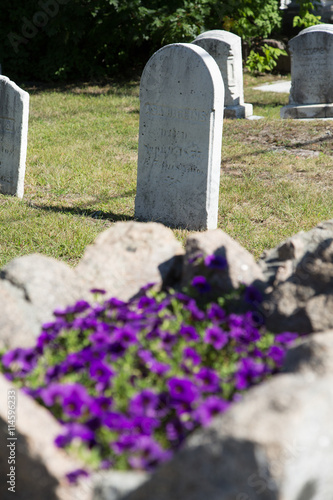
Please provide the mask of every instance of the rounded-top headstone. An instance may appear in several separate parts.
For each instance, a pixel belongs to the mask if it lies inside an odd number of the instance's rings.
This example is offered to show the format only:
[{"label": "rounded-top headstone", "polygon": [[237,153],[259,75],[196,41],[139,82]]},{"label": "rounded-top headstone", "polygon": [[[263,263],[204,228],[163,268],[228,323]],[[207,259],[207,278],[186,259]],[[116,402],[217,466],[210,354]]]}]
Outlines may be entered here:
[{"label": "rounded-top headstone", "polygon": [[222,30],[210,30],[199,35],[192,43],[201,47],[209,53],[215,60],[221,72],[225,87],[225,106],[234,106],[244,104],[243,89],[242,54],[241,43],[241,39],[238,35]]},{"label": "rounded-top headstone", "polygon": [[291,78],[292,80],[289,103],[292,104],[318,104],[333,103],[333,26],[328,24],[323,24],[310,27],[303,30],[289,42],[289,46],[291,54]]},{"label": "rounded-top headstone", "polygon": [[224,87],[221,74],[215,60],[202,48],[191,44],[171,44],[162,48],[151,57],[143,71],[140,87],[140,114],[137,191],[135,205],[135,216],[141,220],[158,221],[173,227],[181,227],[193,230],[213,228],[217,228],[217,221],[224,98]]},{"label": "rounded-top headstone", "polygon": [[5,194],[15,195],[22,198],[24,191],[25,164],[26,160],[28,125],[29,103],[29,94],[20,88],[8,78],[4,76],[0,76],[0,193]]}]

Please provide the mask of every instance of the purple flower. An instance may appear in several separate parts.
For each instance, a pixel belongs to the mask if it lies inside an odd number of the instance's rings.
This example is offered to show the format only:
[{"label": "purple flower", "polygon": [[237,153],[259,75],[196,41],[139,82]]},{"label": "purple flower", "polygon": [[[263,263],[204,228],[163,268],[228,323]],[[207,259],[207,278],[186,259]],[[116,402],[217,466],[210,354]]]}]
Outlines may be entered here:
[{"label": "purple flower", "polygon": [[74,306],[69,306],[64,309],[58,309],[54,310],[53,314],[57,317],[61,317],[74,314],[81,313],[85,311],[91,307],[89,303],[84,300],[80,300],[73,305]]},{"label": "purple flower", "polygon": [[228,266],[226,258],[224,256],[216,255],[212,254],[205,257],[204,262],[207,268],[223,270],[227,268]]},{"label": "purple flower", "polygon": [[151,352],[152,351],[141,349],[138,350],[138,355],[141,361],[145,362],[143,363],[148,363],[153,360],[154,360],[154,358]]},{"label": "purple flower", "polygon": [[119,342],[121,344],[125,347],[127,347],[137,342],[137,334],[134,329],[130,326],[126,325],[122,328],[120,328],[115,330],[113,339],[115,342]]},{"label": "purple flower", "polygon": [[163,349],[167,350],[165,351],[170,351],[170,347],[171,348],[176,344],[177,340],[177,336],[168,332],[163,332],[161,333],[162,345]]},{"label": "purple flower", "polygon": [[226,320],[227,316],[225,310],[221,308],[221,307],[214,303],[212,303],[208,311],[207,315],[208,319],[209,319],[214,322],[222,322]]},{"label": "purple flower", "polygon": [[205,317],[205,315],[203,311],[202,311],[198,308],[194,299],[191,299],[188,304],[185,305],[186,309],[191,313],[191,316],[194,321],[200,321],[204,319]]},{"label": "purple flower", "polygon": [[197,341],[200,339],[200,335],[199,335],[194,327],[190,325],[186,325],[182,324],[180,328],[179,333],[181,335],[188,341]]},{"label": "purple flower", "polygon": [[275,363],[278,367],[281,367],[285,356],[285,351],[281,347],[274,345],[270,347],[267,354]]},{"label": "purple flower", "polygon": [[200,364],[201,360],[201,356],[198,354],[196,350],[190,347],[186,347],[183,351],[183,359],[186,363],[186,361],[190,361],[192,365],[196,365]]},{"label": "purple flower", "polygon": [[123,356],[126,351],[127,346],[126,348],[123,343],[116,341],[118,342],[112,342],[107,349],[107,351],[110,355],[112,361],[114,361],[118,359]]},{"label": "purple flower", "polygon": [[160,445],[152,438],[148,436],[140,436],[136,441],[132,449],[134,455],[129,458],[129,463],[132,467],[136,469],[147,470],[151,470],[161,463],[171,458],[171,452],[166,451],[162,449]]},{"label": "purple flower", "polygon": [[70,484],[77,484],[79,478],[81,477],[85,477],[89,476],[88,472],[86,470],[82,469],[77,469],[65,475]]},{"label": "purple flower", "polygon": [[22,371],[21,375],[27,374],[29,372],[33,370],[37,363],[37,351],[33,348],[29,348],[25,349],[21,348],[16,348],[4,354],[2,358],[2,362],[5,368],[9,368],[11,364],[16,363]]},{"label": "purple flower", "polygon": [[110,380],[115,374],[115,373],[106,363],[99,361],[93,361],[90,366],[89,372],[91,377],[95,380],[103,384],[108,384]]},{"label": "purple flower", "polygon": [[204,276],[195,276],[190,284],[195,288],[201,293],[205,293],[210,291],[211,289],[211,287],[207,280]]},{"label": "purple flower", "polygon": [[135,416],[132,420],[132,426],[135,431],[136,432],[142,435],[151,435],[156,428],[160,425],[160,421],[156,418],[154,418],[146,416],[138,415],[139,416]]},{"label": "purple flower", "polygon": [[209,328],[208,327],[205,333],[204,340],[205,343],[213,345],[214,348],[218,350],[223,348],[228,342],[228,337],[226,333],[217,326],[213,326]]},{"label": "purple flower", "polygon": [[125,452],[130,451],[134,446],[138,437],[137,435],[131,434],[124,434],[119,436],[117,440],[110,443],[110,445],[113,450],[116,454],[121,454]]},{"label": "purple flower", "polygon": [[111,397],[101,396],[92,399],[89,405],[90,412],[95,415],[99,417],[102,417],[105,412],[108,411],[111,406],[113,401]]},{"label": "purple flower", "polygon": [[80,417],[87,408],[90,402],[90,397],[85,389],[82,385],[78,384],[74,384],[66,386],[66,388],[63,394],[63,398],[62,405],[63,411],[69,416],[76,417]]},{"label": "purple flower", "polygon": [[195,413],[195,416],[199,422],[202,426],[206,426],[210,424],[212,419],[215,415],[219,414],[225,411],[230,407],[230,403],[219,397],[213,395],[208,397],[197,409]]},{"label": "purple flower", "polygon": [[69,423],[65,425],[65,434],[57,436],[55,440],[55,444],[59,447],[63,447],[70,443],[74,438],[78,438],[86,442],[91,446],[95,443],[94,433],[84,425],[79,423]]},{"label": "purple flower", "polygon": [[2,357],[2,362],[5,368],[9,368],[11,364],[19,361],[21,357],[23,349],[21,348],[16,348],[14,349],[9,351],[5,353]]},{"label": "purple flower", "polygon": [[94,288],[89,291],[93,294],[99,294],[103,295],[107,293],[106,292],[104,289]]},{"label": "purple flower", "polygon": [[157,360],[151,360],[148,364],[148,366],[151,372],[157,374],[158,376],[162,376],[166,374],[170,369],[171,368],[170,365],[156,361]]},{"label": "purple flower", "polygon": [[39,337],[38,337],[36,346],[39,351],[39,352],[43,352],[43,350],[45,346],[50,344],[56,337],[56,334],[43,330]]},{"label": "purple flower", "polygon": [[149,389],[145,389],[133,397],[130,401],[129,406],[129,410],[132,415],[143,415],[151,417],[155,417],[157,408],[159,403],[159,396]]},{"label": "purple flower", "polygon": [[186,430],[182,422],[179,417],[174,417],[173,419],[169,421],[166,425],[166,435],[169,441],[174,442],[178,442],[179,444],[185,439],[186,435]]},{"label": "purple flower", "polygon": [[284,344],[289,345],[291,344],[298,338],[299,334],[291,332],[285,332],[275,336],[275,341]]},{"label": "purple flower", "polygon": [[41,399],[43,400],[46,406],[52,406],[57,403],[61,403],[63,398],[64,393],[66,390],[66,386],[63,385],[58,383],[54,383],[42,389],[41,388],[40,395]]},{"label": "purple flower", "polygon": [[148,309],[156,305],[156,299],[145,296],[142,296],[139,300],[137,305],[138,309]]},{"label": "purple flower", "polygon": [[214,392],[219,389],[220,381],[220,379],[216,372],[212,369],[203,366],[195,376],[195,378],[201,390],[205,392]]},{"label": "purple flower", "polygon": [[249,358],[243,358],[240,362],[240,366],[236,374],[236,387],[239,391],[245,389],[251,385],[256,382],[262,377],[265,372],[265,367],[263,364],[255,362],[255,361]]},{"label": "purple flower", "polygon": [[168,381],[168,385],[170,393],[171,398],[175,401],[180,402],[191,403],[197,398],[198,394],[198,390],[194,383],[188,379],[184,378],[173,377]]},{"label": "purple flower", "polygon": [[263,297],[261,293],[257,288],[252,285],[246,287],[244,295],[244,299],[247,303],[255,305],[262,303]]},{"label": "purple flower", "polygon": [[119,431],[121,431],[131,429],[132,425],[131,420],[122,414],[118,412],[106,412],[103,416],[103,424],[105,425],[112,430]]}]

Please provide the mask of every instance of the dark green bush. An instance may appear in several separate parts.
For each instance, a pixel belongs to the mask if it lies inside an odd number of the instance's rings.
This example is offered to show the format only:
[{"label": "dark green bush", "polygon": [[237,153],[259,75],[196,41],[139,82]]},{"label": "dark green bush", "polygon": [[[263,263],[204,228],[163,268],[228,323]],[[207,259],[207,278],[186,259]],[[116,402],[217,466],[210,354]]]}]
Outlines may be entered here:
[{"label": "dark green bush", "polygon": [[208,29],[225,29],[236,33],[249,43],[254,39],[266,37],[281,24],[278,8],[278,0],[228,0],[223,2],[216,0],[173,0],[166,2],[159,0],[24,0],[2,0],[2,7],[7,16],[1,16],[0,25],[0,60],[4,73],[13,79],[26,80],[85,79],[130,73],[140,71],[152,53],[165,44],[177,42],[190,42],[201,32]]}]

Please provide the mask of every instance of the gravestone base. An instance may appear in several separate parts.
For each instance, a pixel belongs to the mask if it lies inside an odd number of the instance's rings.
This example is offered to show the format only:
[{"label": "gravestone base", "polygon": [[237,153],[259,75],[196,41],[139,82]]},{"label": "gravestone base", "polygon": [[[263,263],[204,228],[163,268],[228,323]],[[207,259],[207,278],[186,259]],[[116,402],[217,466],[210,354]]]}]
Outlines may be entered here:
[{"label": "gravestone base", "polygon": [[280,117],[283,119],[314,119],[333,118],[333,103],[325,103],[323,104],[292,104],[284,106],[280,111]]},{"label": "gravestone base", "polygon": [[248,118],[253,115],[253,105],[248,103],[244,103],[243,105],[227,106],[224,109],[224,118],[237,119],[241,119]]}]

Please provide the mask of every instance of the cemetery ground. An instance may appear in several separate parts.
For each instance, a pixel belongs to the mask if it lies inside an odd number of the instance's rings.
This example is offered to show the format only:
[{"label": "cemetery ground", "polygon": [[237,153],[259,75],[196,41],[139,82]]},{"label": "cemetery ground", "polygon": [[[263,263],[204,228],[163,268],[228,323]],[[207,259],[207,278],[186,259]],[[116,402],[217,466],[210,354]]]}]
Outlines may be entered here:
[{"label": "cemetery ground", "polygon": [[[19,85],[30,93],[30,110],[24,199],[20,200],[10,196],[0,195],[0,267],[15,257],[37,252],[63,260],[74,266],[81,257],[86,246],[94,241],[97,235],[116,221],[133,219],[136,187],[139,118],[139,79],[120,83],[112,82],[103,85],[89,84],[77,84],[55,87]],[[218,226],[235,239],[258,258],[264,249],[272,248],[287,237],[301,230],[307,231],[321,221],[333,218],[333,121],[318,121],[280,120],[280,108],[288,103],[288,94],[262,92],[252,87],[281,78],[282,81],[288,78],[268,75],[255,77],[244,74],[244,101],[254,104],[254,114],[265,117],[260,120],[224,120]],[[187,231],[175,229],[176,237],[184,242]]]}]

